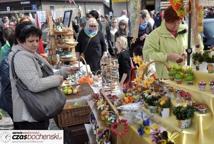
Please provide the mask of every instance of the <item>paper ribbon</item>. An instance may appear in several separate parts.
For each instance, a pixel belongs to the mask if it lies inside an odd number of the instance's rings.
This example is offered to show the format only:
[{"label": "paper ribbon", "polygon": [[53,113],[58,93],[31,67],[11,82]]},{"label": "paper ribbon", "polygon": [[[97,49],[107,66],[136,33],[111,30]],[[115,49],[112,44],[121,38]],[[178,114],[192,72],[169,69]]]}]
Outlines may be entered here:
[{"label": "paper ribbon", "polygon": [[175,139],[181,134],[179,132],[175,131],[171,132],[172,133],[168,132],[168,140],[174,142],[175,142]]}]

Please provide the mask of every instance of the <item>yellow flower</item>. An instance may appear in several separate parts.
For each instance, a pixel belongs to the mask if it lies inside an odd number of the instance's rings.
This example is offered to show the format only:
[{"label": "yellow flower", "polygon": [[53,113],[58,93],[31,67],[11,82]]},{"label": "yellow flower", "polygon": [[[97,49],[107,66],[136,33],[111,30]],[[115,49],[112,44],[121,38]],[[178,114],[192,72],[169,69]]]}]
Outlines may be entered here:
[{"label": "yellow flower", "polygon": [[158,125],[154,123],[154,124],[151,125],[151,128],[155,130],[158,130],[159,129],[159,125]]},{"label": "yellow flower", "polygon": [[151,130],[152,129],[148,126],[145,126],[144,129],[145,134],[149,135]]}]

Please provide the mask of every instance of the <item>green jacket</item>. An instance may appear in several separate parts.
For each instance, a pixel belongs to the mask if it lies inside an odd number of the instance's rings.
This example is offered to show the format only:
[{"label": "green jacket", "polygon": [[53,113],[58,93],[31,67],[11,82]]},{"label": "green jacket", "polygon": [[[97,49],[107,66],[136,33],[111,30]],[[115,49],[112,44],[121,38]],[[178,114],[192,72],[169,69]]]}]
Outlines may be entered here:
[{"label": "green jacket", "polygon": [[[187,29],[186,25],[182,24],[179,26],[178,33],[177,37],[175,37],[166,29],[165,22],[162,22],[161,26],[152,31],[146,39],[145,42],[143,49],[143,54],[145,62],[146,61],[159,61],[167,63],[169,65],[175,64],[175,63],[171,61],[167,61],[167,54],[170,53],[176,53],[180,54],[184,53],[186,48],[187,48],[188,37],[187,36]],[[166,68],[163,64],[157,63],[155,65],[157,74],[159,78],[168,78],[168,72]]]},{"label": "green jacket", "polygon": [[10,51],[11,47],[8,41],[6,41],[5,45],[1,47],[0,52],[0,62],[6,57],[7,57]]}]

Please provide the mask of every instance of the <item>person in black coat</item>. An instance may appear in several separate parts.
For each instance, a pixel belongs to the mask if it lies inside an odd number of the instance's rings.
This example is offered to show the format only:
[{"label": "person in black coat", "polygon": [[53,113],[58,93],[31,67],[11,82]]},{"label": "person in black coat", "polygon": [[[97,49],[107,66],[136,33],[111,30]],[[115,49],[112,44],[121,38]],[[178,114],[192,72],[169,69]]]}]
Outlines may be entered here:
[{"label": "person in black coat", "polygon": [[123,36],[118,36],[120,37],[117,37],[115,45],[117,50],[117,54],[119,66],[119,77],[120,85],[122,86],[128,82],[130,81],[131,69],[131,58],[128,50],[126,49],[128,49],[128,45],[127,38]]},{"label": "person in black coat", "polygon": [[103,56],[107,56],[106,44],[104,38],[104,37],[101,31],[99,31],[99,28],[98,23],[95,18],[90,18],[87,22],[85,28],[80,31],[78,38],[78,43],[76,47],[76,55],[78,59],[83,55],[88,65],[89,63],[92,73],[95,74],[101,69],[100,65],[100,61]]},{"label": "person in black coat", "polygon": [[133,47],[133,51],[134,55],[138,56],[142,56],[142,50],[145,40],[148,35],[153,29],[151,23],[146,20],[146,14],[142,13],[140,19],[139,29],[138,33],[138,37],[135,42],[133,46],[131,47]]}]

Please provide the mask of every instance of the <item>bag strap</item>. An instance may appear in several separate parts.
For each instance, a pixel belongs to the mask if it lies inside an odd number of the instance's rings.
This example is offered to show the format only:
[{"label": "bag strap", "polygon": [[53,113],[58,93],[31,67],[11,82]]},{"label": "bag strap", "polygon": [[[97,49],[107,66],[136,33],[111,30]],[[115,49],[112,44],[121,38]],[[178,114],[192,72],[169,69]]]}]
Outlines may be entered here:
[{"label": "bag strap", "polygon": [[44,73],[48,74],[49,75],[53,75],[54,73],[52,69],[44,62],[37,57],[35,57],[36,60],[40,66],[41,70],[43,74],[44,77],[45,76],[46,77],[48,75],[44,75]]},{"label": "bag strap", "polygon": [[40,66],[40,67],[42,71],[44,67],[47,66],[46,64],[37,57],[35,57],[36,60]]},{"label": "bag strap", "polygon": [[[17,50],[13,56],[12,55],[11,68],[12,74],[14,79],[17,79],[15,80],[19,79],[15,71],[14,60],[15,55],[22,50]],[[46,71],[47,73],[47,71],[44,67],[46,64],[39,59],[40,58],[35,57],[35,58],[40,66],[40,67],[42,71]]]},{"label": "bag strap", "polygon": [[11,64],[11,68],[12,74],[14,79],[17,80],[18,79],[18,75],[17,77],[15,70],[14,66],[15,68],[14,63],[14,58],[17,53],[21,51],[19,50],[18,49],[12,57]]}]

